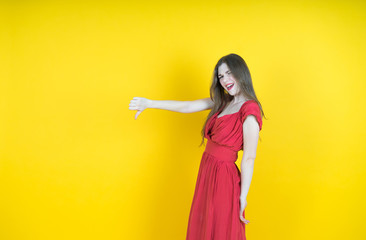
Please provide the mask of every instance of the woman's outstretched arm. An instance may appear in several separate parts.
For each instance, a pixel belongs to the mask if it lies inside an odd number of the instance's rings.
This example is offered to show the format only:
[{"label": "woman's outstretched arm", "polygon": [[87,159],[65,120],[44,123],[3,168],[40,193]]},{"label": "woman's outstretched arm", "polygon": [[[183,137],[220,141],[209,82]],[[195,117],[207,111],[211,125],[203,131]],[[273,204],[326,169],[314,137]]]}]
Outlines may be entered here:
[{"label": "woman's outstretched arm", "polygon": [[153,100],[145,98],[139,97],[134,97],[131,101],[129,105],[129,110],[138,110],[135,116],[135,120],[141,112],[147,108],[151,108],[160,109],[178,112],[185,113],[191,113],[206,110],[212,108],[214,104],[210,98],[206,98],[189,101],[166,100]]}]

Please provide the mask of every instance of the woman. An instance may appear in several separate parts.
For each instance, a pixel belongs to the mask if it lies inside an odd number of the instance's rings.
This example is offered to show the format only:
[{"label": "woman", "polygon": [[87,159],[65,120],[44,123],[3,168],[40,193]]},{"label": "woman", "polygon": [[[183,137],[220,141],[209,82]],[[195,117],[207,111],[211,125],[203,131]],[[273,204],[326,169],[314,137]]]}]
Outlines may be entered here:
[{"label": "woman", "polygon": [[[262,121],[263,111],[254,91],[249,70],[245,62],[239,55],[230,54],[221,58],[215,66],[210,91],[210,98],[201,99],[193,101],[180,101],[166,100],[160,101],[137,97],[131,99],[129,110],[138,110],[134,119],[146,108],[153,108],[162,109],[184,113],[189,113],[211,109],[202,130],[202,140],[200,147],[207,137],[207,142],[205,150],[202,156],[189,217],[186,240],[246,240],[245,225],[249,223],[245,216],[246,200],[253,173],[254,162],[260,130],[262,129]],[[241,165],[242,173],[235,164],[240,150],[244,150]]]}]

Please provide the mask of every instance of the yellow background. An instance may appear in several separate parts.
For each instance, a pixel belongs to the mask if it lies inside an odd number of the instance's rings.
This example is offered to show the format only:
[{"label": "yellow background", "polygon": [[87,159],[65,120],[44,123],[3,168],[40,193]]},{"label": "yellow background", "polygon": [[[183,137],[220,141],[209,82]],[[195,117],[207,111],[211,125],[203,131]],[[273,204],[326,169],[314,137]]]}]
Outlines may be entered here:
[{"label": "yellow background", "polygon": [[[246,227],[248,240],[365,239],[365,156],[365,75],[366,4],[362,1],[165,1],[1,1],[0,17],[0,239],[8,240],[19,239],[185,239],[190,208],[203,147],[199,148],[200,132],[208,111],[186,114],[149,108],[134,120],[135,111],[127,109],[132,97],[144,97],[155,100],[191,100],[208,97],[213,68],[220,57],[230,53],[240,54],[249,65],[255,90],[267,117],[263,122],[246,212],[249,223]],[[237,162],[239,168],[242,151]]]}]

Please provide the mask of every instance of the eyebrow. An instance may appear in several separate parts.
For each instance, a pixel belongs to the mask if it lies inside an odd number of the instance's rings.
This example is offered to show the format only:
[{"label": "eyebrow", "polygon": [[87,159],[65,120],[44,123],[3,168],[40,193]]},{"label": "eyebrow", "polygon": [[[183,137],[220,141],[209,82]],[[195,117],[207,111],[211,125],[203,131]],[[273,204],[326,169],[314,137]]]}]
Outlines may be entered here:
[{"label": "eyebrow", "polygon": [[[218,74],[219,77],[221,75],[222,77],[222,74]],[[226,73],[230,71],[231,70],[227,70]]]}]

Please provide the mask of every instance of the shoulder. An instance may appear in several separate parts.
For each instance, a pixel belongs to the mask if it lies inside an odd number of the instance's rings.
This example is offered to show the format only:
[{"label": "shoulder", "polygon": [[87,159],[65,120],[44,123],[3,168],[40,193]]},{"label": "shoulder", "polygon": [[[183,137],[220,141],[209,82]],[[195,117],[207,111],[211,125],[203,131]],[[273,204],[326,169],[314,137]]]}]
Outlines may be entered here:
[{"label": "shoulder", "polygon": [[241,115],[246,115],[248,113],[255,113],[259,114],[260,117],[261,115],[261,110],[258,103],[254,100],[248,100],[242,105],[240,109]]},{"label": "shoulder", "polygon": [[248,101],[244,103],[240,110],[241,121],[243,125],[248,116],[253,115],[258,123],[259,125],[260,131],[262,127],[262,119],[261,110],[258,103],[254,100],[248,100]]}]

